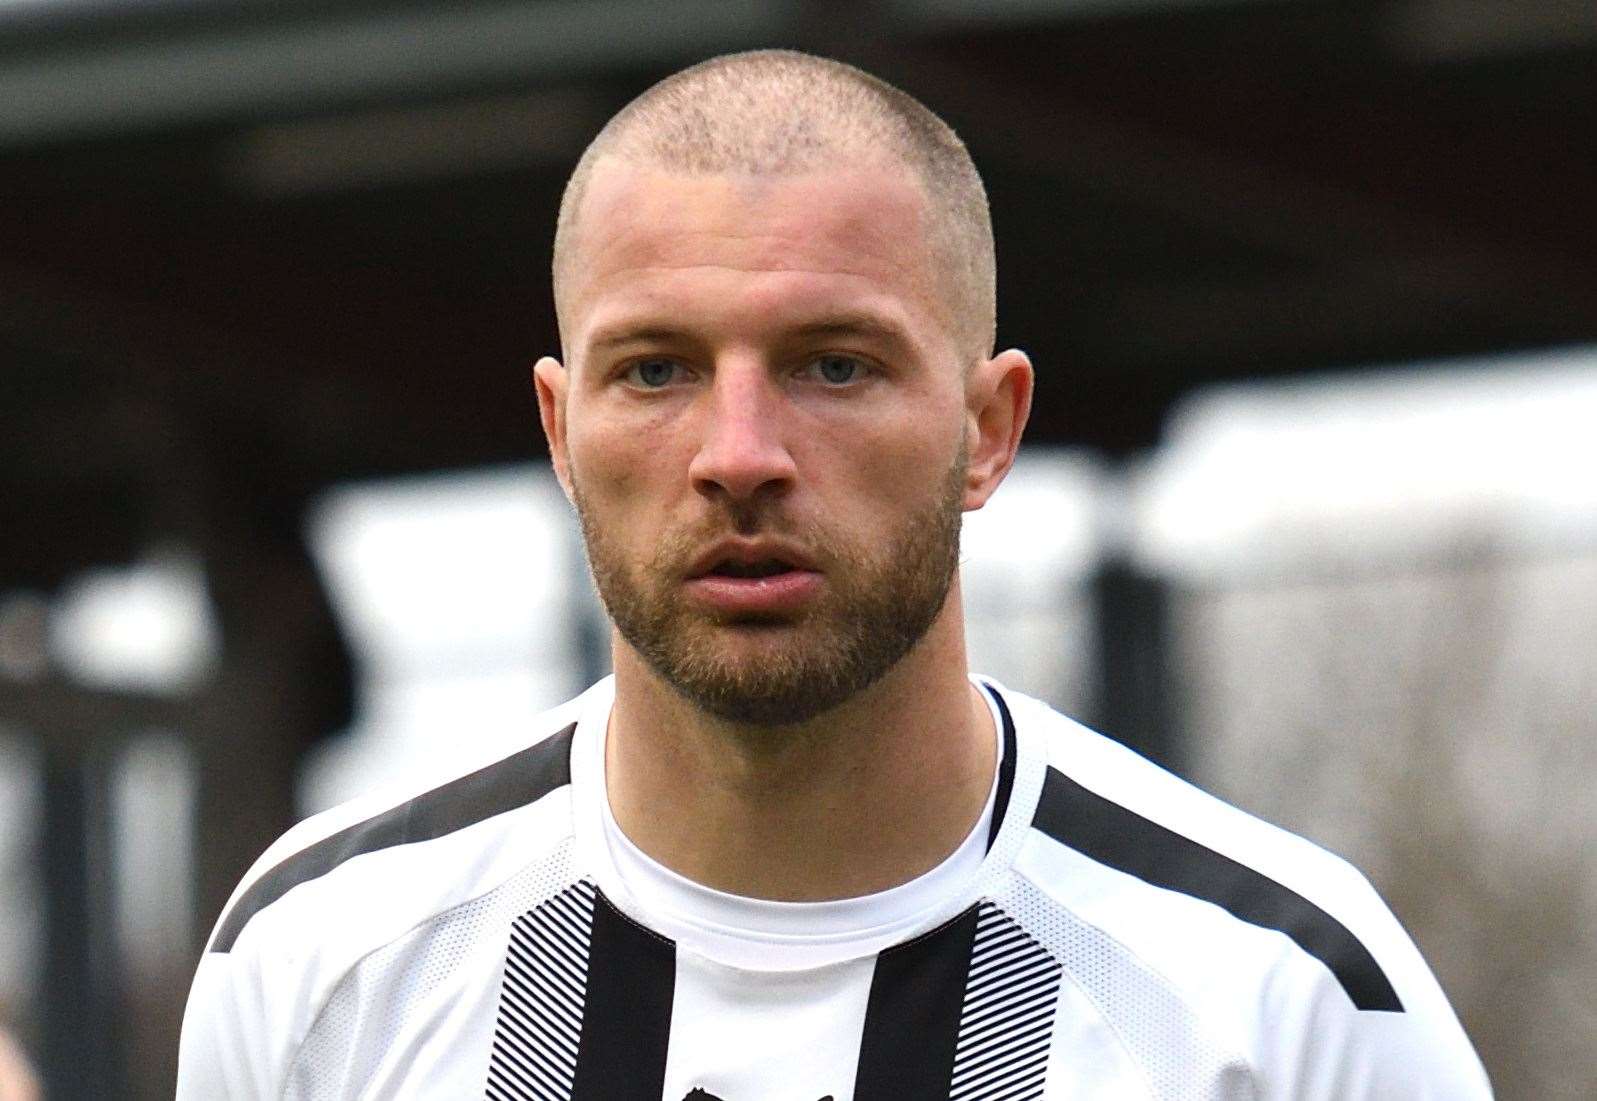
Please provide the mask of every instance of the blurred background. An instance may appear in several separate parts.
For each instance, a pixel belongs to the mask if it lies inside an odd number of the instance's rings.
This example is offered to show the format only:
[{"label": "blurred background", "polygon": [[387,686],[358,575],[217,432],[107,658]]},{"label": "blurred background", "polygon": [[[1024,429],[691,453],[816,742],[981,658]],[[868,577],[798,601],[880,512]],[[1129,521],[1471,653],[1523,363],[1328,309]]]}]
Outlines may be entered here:
[{"label": "blurred background", "polygon": [[527,368],[557,346],[546,267],[560,187],[587,139],[632,95],[679,66],[731,49],[789,45],[855,62],[918,95],[960,130],[988,182],[1000,254],[1000,340],[1029,350],[1040,369],[1030,440],[1010,485],[966,526],[965,569],[975,666],[1079,716],[1256,813],[1306,834],[1365,868],[1431,959],[1506,1099],[1597,1097],[1597,264],[1597,8],[1587,0],[788,0],[784,1],[0,0],[0,1020],[57,1098],[170,1098],[182,1001],[206,933],[248,863],[291,821],[356,792],[521,735],[529,717],[606,672],[605,635],[566,507],[547,473]]}]

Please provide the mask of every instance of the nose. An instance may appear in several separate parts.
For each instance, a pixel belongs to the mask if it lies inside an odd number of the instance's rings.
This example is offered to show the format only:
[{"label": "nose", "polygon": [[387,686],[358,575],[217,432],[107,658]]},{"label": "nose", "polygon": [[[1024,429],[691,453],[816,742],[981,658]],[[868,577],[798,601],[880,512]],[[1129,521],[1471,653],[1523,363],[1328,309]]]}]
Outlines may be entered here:
[{"label": "nose", "polygon": [[688,471],[694,488],[708,498],[725,498],[729,503],[743,504],[765,497],[781,497],[795,484],[796,466],[786,443],[785,399],[779,384],[758,361],[742,360],[718,364],[707,395],[700,445]]}]

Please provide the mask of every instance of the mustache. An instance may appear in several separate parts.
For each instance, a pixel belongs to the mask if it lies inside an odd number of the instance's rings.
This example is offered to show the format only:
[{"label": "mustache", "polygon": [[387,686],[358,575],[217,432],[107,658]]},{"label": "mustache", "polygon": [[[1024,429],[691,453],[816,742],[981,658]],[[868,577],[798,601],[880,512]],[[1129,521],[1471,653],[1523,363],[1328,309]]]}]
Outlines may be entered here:
[{"label": "mustache", "polygon": [[729,534],[745,537],[760,535],[783,537],[794,533],[786,529],[791,526],[791,520],[784,516],[780,503],[768,498],[757,497],[747,500],[724,499],[717,507],[723,515],[719,521],[713,514],[706,522],[713,524],[724,522],[725,526],[715,531],[717,537]]}]

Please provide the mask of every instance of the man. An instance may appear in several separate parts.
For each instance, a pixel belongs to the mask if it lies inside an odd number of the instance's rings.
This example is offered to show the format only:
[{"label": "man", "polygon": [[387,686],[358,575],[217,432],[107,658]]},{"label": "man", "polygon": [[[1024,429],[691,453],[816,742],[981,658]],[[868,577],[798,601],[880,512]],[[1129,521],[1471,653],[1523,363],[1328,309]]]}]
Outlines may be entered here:
[{"label": "man", "polygon": [[1325,852],[1219,803],[1035,701],[967,673],[956,553],[961,512],[981,508],[1010,468],[1029,408],[1033,368],[1018,350],[993,354],[993,255],[984,192],[955,135],[915,101],[854,69],[796,53],[764,52],[716,59],[664,81],[616,116],[585,154],[567,190],[555,239],[555,290],[565,361],[540,360],[533,377],[556,473],[579,514],[596,582],[614,624],[614,676],[534,724],[526,750],[430,788],[364,800],[300,824],[265,855],[229,904],[200,967],[184,1027],[182,1097],[448,1097],[783,1101],[967,1098],[1476,1098],[1489,1096],[1484,1074],[1439,988],[1397,923],[1358,874]]}]

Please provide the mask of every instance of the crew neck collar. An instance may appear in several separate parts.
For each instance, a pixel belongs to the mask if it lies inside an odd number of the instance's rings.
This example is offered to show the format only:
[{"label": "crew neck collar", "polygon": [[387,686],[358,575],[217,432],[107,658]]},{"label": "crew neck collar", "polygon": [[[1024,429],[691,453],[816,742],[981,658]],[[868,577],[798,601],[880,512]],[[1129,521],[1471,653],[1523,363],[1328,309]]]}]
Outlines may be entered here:
[{"label": "crew neck collar", "polygon": [[780,902],[735,895],[701,885],[653,860],[622,833],[610,810],[603,780],[604,745],[614,693],[613,677],[598,683],[585,697],[571,756],[578,849],[604,894],[629,916],[689,949],[727,965],[759,970],[787,970],[858,957],[912,936],[956,915],[974,901],[998,860],[1006,866],[1015,845],[1003,843],[1007,812],[1014,811],[1013,788],[1021,755],[1014,723],[997,684],[972,676],[992,714],[999,758],[983,813],[957,849],[936,867],[901,885],[865,896],[818,902]]}]

